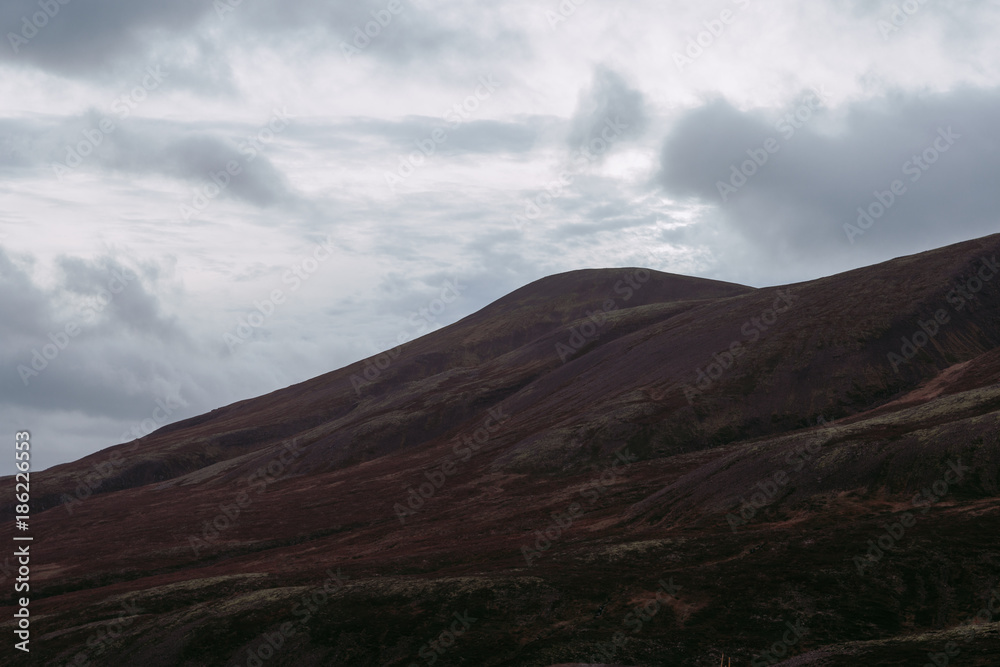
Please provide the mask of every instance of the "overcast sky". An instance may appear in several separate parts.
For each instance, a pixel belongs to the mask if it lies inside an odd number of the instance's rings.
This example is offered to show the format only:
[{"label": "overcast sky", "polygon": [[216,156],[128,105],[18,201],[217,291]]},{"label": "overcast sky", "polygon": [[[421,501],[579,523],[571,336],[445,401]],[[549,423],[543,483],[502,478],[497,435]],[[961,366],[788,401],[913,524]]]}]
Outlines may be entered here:
[{"label": "overcast sky", "polygon": [[[249,0],[4,0],[0,10],[0,420],[11,443],[15,429],[33,432],[35,471],[132,438],[129,434],[313,377],[465,316],[515,288],[549,274],[585,267],[636,266],[763,286],[809,279],[996,232],[1000,165],[1000,4],[994,1],[771,0],[520,2]],[[12,472],[12,456],[2,457],[0,472]]]}]

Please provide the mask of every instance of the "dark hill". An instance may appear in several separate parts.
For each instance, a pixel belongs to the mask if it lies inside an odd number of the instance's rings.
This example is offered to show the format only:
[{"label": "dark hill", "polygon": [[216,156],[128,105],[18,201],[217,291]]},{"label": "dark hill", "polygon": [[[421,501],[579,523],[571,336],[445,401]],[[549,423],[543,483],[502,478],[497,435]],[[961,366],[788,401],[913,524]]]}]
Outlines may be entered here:
[{"label": "dark hill", "polygon": [[[789,636],[786,665],[922,664],[954,641],[964,665],[1000,665],[999,614],[978,625],[968,625],[1000,584],[998,473],[1000,452],[1000,273],[988,277],[1000,253],[1000,234],[818,280],[764,290],[631,268],[575,271],[535,281],[458,322],[386,353],[284,389],[214,411],[33,477],[33,590],[41,664],[67,664],[83,650],[92,664],[167,665],[247,664],[275,636],[267,665],[412,665],[437,665],[717,664],[721,652],[748,666]],[[124,600],[139,606],[120,636],[87,649],[89,640],[117,616]],[[301,604],[339,568],[351,579],[332,586],[304,621]],[[429,646],[464,613],[477,620],[450,646]],[[79,495],[89,474],[97,488]],[[887,548],[870,550],[888,530]]]}]

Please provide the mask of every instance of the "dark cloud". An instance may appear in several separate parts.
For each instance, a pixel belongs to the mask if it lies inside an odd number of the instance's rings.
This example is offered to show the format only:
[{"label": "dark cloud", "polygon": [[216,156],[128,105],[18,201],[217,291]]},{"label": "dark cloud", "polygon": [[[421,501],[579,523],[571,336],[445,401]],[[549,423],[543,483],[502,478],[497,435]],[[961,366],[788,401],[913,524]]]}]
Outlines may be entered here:
[{"label": "dark cloud", "polygon": [[8,347],[17,339],[34,335],[51,324],[51,320],[48,310],[48,295],[34,284],[26,270],[16,264],[0,246],[0,312],[6,315],[0,319],[0,336]]},{"label": "dark cloud", "polygon": [[572,119],[567,140],[571,150],[575,150],[595,139],[599,138],[608,127],[608,123],[620,123],[626,126],[621,138],[636,138],[642,135],[647,126],[648,122],[645,100],[641,91],[630,87],[624,78],[618,73],[604,66],[598,66],[595,71],[591,87],[581,94],[576,111]]},{"label": "dark cloud", "polygon": [[[807,96],[789,109],[740,111],[721,99],[687,112],[676,124],[662,147],[660,182],[670,194],[710,205],[740,241],[756,248],[763,263],[779,258],[794,258],[807,263],[833,255],[854,257],[858,264],[938,246],[994,232],[1000,196],[994,184],[1000,168],[1000,91],[962,89],[943,94],[892,94],[829,111]],[[898,180],[905,188],[885,213],[851,242],[844,224],[856,224],[859,207],[868,208]],[[754,172],[753,157],[768,160],[734,192],[720,186],[720,182],[731,186],[743,180],[733,169]],[[923,168],[914,160],[925,153],[936,162]],[[945,148],[949,131],[955,135],[954,144],[940,154],[932,147]],[[781,118],[799,112],[798,129]],[[770,138],[779,149],[771,155],[762,151]]]},{"label": "dark cloud", "polygon": [[[155,37],[189,31],[207,14],[212,12],[212,3],[201,0],[176,0],[169,2],[118,0],[73,0],[65,4],[56,0],[8,0],[0,5],[0,33],[5,37],[0,53],[0,62],[24,63],[62,74],[74,75],[104,69],[126,56],[142,56],[150,49]],[[47,13],[42,9],[42,4],[49,8]]]},{"label": "dark cloud", "polygon": [[165,315],[159,298],[145,284],[150,283],[155,285],[158,274],[156,267],[144,267],[140,273],[109,257],[104,257],[89,261],[76,257],[61,257],[56,262],[62,274],[64,290],[78,299],[90,299],[100,304],[100,295],[114,289],[121,289],[101,312],[100,335],[113,334],[124,329],[171,344],[177,344],[191,348],[190,338],[181,330],[175,317]]},{"label": "dark cloud", "polygon": [[[237,0],[178,0],[170,3],[147,0],[73,0],[64,5],[58,0],[41,0],[49,9],[48,16],[36,0],[10,0],[0,5],[0,33],[5,37],[0,52],[0,63],[20,64],[71,77],[100,78],[126,69],[135,62],[162,62],[178,74],[174,84],[198,89],[207,94],[232,91],[228,46],[221,52],[217,43],[220,34],[229,45],[253,43],[286,48],[290,44],[339,53],[346,63],[354,65],[369,60],[397,67],[418,68],[443,78],[471,66],[470,56],[503,55],[506,61],[529,52],[529,41],[500,10],[485,8],[479,12],[491,14],[490,20],[468,21],[468,8],[457,5],[430,10],[406,0],[364,0],[357,2],[328,2],[320,0],[251,1]],[[197,53],[196,63],[189,63],[191,50]]]},{"label": "dark cloud", "polygon": [[508,61],[526,55],[530,50],[530,43],[523,31],[501,7],[481,6],[471,13],[469,6],[462,3],[440,3],[432,9],[424,3],[407,0],[367,0],[331,3],[323,0],[291,0],[286,2],[245,2],[233,15],[235,20],[255,31],[273,35],[281,33],[292,35],[319,28],[325,31],[324,47],[340,52],[348,64],[359,64],[371,58],[398,67],[419,69],[424,76],[449,76],[452,72],[464,70],[485,55],[494,60],[501,56]]},{"label": "dark cloud", "polygon": [[[238,199],[259,207],[267,207],[278,203],[299,204],[299,195],[292,190],[285,175],[277,168],[268,156],[283,131],[274,132],[267,126],[276,116],[263,120],[260,125],[228,126],[227,132],[209,130],[197,123],[189,124],[130,117],[123,119],[113,113],[106,115],[93,110],[84,115],[62,119],[0,121],[0,168],[12,177],[33,175],[33,168],[41,166],[51,167],[53,178],[65,176],[78,169],[103,171],[135,176],[158,174],[189,183],[197,190],[212,186],[212,175],[227,171],[229,163],[236,163],[231,174],[220,176],[218,180],[229,182],[220,195]],[[111,131],[103,132],[101,123],[108,121],[113,123]],[[291,127],[295,120],[289,120],[283,128]],[[190,204],[188,199],[178,203]]]},{"label": "dark cloud", "polygon": [[[221,174],[230,163],[235,163],[234,172],[224,193],[258,206],[270,206],[279,201],[289,201],[295,198],[289,187],[287,180],[266,155],[266,145],[255,141],[253,134],[235,141],[226,141],[213,136],[183,135],[163,136],[150,127],[138,131],[126,130],[115,138],[108,147],[103,162],[106,167],[125,173],[158,173],[210,187],[213,174]],[[225,181],[229,176],[220,176],[219,180]]]},{"label": "dark cloud", "polygon": [[0,309],[9,316],[0,320],[0,338],[6,342],[0,356],[0,405],[49,410],[78,411],[91,417],[119,419],[142,418],[156,399],[164,396],[164,387],[179,384],[180,373],[164,362],[167,358],[196,351],[192,340],[164,310],[158,293],[164,290],[157,282],[158,270],[152,266],[130,266],[110,256],[89,260],[72,257],[59,257],[57,282],[49,288],[40,287],[26,266],[19,266],[0,248]]}]

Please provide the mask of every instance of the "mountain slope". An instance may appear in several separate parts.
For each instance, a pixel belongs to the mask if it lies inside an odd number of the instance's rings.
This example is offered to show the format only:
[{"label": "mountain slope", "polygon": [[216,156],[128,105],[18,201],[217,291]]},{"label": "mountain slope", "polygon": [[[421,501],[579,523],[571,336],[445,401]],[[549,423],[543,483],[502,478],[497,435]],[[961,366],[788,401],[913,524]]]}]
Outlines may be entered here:
[{"label": "mountain slope", "polygon": [[[369,360],[163,429],[35,477],[33,603],[46,620],[45,658],[63,665],[130,600],[138,606],[121,638],[99,644],[100,663],[159,665],[246,664],[268,636],[284,637],[267,664],[409,665],[436,656],[435,664],[538,665],[574,662],[694,665],[716,663],[719,650],[749,665],[793,627],[806,627],[784,651],[831,664],[907,664],[961,635],[964,665],[997,664],[997,620],[965,628],[999,584],[1000,342],[1000,281],[989,275],[1000,251],[1000,234],[822,279],[778,288],[757,289],[636,269],[581,270],[536,281],[457,323]],[[451,648],[440,652],[429,644],[465,612],[477,619]],[[303,620],[301,600],[340,568],[349,579],[328,585],[324,601]],[[95,465],[111,471],[86,499],[75,492]],[[869,543],[888,531],[891,545],[869,558]],[[914,521],[895,538],[907,511]]]}]

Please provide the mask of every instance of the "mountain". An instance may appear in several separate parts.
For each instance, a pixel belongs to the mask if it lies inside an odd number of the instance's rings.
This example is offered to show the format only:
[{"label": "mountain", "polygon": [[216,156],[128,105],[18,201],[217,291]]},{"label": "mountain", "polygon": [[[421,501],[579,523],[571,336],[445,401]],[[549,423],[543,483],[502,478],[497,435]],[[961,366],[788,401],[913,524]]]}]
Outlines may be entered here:
[{"label": "mountain", "polygon": [[[1000,489],[1000,234],[821,279],[761,289],[634,268],[575,270],[533,282],[450,326],[343,369],[184,421],[32,477],[32,664],[224,665],[715,665],[723,654],[739,665],[899,665],[945,660],[964,665],[1000,665],[1000,589]],[[2,602],[7,619],[15,612],[13,592]],[[16,514],[8,495],[0,511],[7,520]]]}]

